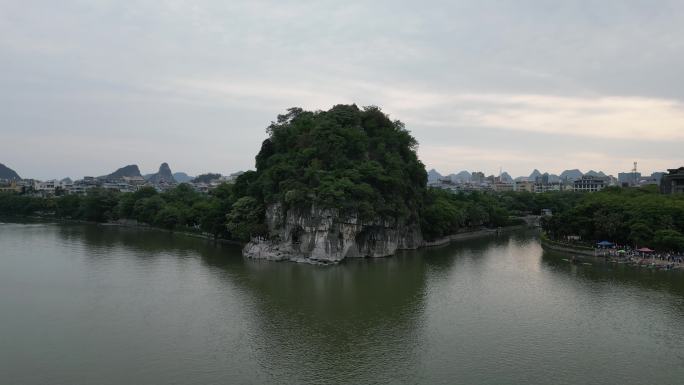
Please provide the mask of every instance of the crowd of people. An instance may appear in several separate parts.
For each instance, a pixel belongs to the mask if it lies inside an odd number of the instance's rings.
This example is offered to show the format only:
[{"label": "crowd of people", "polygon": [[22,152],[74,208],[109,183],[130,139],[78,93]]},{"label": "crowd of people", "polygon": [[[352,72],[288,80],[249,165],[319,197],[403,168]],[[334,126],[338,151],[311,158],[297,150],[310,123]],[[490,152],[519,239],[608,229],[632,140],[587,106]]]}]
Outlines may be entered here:
[{"label": "crowd of people", "polygon": [[637,265],[661,268],[666,270],[684,267],[684,255],[669,253],[659,253],[646,248],[639,249],[635,249],[628,246],[613,245],[609,247],[598,246],[595,251],[596,256],[602,256],[607,260],[620,263],[631,263]]}]

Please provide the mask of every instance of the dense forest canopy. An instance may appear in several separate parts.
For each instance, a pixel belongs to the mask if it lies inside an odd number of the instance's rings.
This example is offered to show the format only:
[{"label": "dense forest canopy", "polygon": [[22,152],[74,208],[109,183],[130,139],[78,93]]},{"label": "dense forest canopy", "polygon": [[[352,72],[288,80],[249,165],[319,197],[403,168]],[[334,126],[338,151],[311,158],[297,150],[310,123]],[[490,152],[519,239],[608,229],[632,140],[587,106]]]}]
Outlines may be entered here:
[{"label": "dense forest canopy", "polygon": [[321,207],[340,209],[344,213],[358,213],[362,219],[391,218],[417,220],[426,187],[427,176],[425,168],[416,155],[417,142],[399,121],[393,121],[377,107],[367,107],[360,109],[355,105],[338,105],[327,111],[307,112],[299,108],[291,108],[268,127],[269,136],[263,143],[260,151],[256,157],[256,172],[243,174],[239,179],[249,182],[248,195],[267,205],[278,202],[290,207],[317,205]]},{"label": "dense forest canopy", "polygon": [[[658,192],[655,186],[641,188],[608,188],[598,193],[584,194],[570,204],[559,205],[553,216],[544,220],[543,227],[551,238],[560,239],[572,235],[580,236],[584,241],[596,241],[605,240],[638,247],[647,246],[662,251],[684,251],[684,195],[663,195]],[[557,203],[569,199],[562,194],[556,198]]]}]

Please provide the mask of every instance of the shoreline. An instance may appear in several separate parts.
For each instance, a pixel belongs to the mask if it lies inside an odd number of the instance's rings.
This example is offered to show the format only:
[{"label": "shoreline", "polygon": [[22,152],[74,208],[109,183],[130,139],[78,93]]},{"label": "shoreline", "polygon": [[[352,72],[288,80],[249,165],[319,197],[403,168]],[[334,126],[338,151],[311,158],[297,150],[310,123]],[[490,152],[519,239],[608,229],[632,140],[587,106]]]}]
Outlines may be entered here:
[{"label": "shoreline", "polygon": [[496,229],[492,229],[488,228],[466,231],[453,234],[431,241],[424,241],[422,245],[416,248],[417,249],[444,246],[454,242],[473,239],[490,235],[495,235],[505,231],[511,231],[528,228],[528,225],[520,224],[522,225],[517,225],[507,226]]},{"label": "shoreline", "polygon": [[171,230],[138,223],[131,223],[127,221],[121,222],[105,222],[103,223],[97,222],[77,221],[82,223],[95,224],[101,226],[121,227],[128,228],[134,228],[151,230],[164,232],[176,235],[180,235],[195,238],[202,239],[216,243],[235,245],[243,247],[245,243],[233,240],[221,238],[215,238],[211,235],[208,235],[204,233],[196,233],[187,231]]},{"label": "shoreline", "polygon": [[[73,219],[55,218],[40,216],[11,216],[6,218],[37,220],[43,222],[48,222],[66,224],[85,224],[109,227],[119,227],[159,231],[177,235],[201,239],[218,243],[243,247],[248,243],[222,238],[215,238],[210,235],[185,231],[171,230],[140,223],[130,220],[120,220],[112,222],[97,222]],[[420,246],[410,249],[397,249],[397,251],[416,250],[426,248],[445,246],[455,242],[473,239],[521,229],[529,228],[531,226],[524,224],[501,227],[497,229],[485,228],[465,231],[453,234],[431,241],[425,241]],[[386,256],[389,257],[393,256],[397,253]]]},{"label": "shoreline", "polygon": [[543,248],[559,252],[577,254],[584,256],[594,257],[598,257],[595,252],[594,249],[590,249],[581,247],[574,247],[570,245],[559,244],[558,242],[553,241],[549,239],[542,233],[542,235],[540,238],[540,242]]},{"label": "shoreline", "polygon": [[[233,240],[221,238],[215,238],[211,235],[179,230],[171,230],[135,222],[135,223],[128,220],[111,222],[98,222],[74,219],[57,218],[41,216],[9,216],[4,219],[29,220],[34,220],[41,223],[72,224],[83,224],[110,227],[119,227],[135,229],[142,229],[169,233],[171,234],[207,240],[212,242],[240,246],[244,246],[245,243]],[[21,222],[7,222],[5,223],[22,223]]]},{"label": "shoreline", "polygon": [[543,249],[566,254],[571,254],[581,260],[589,260],[601,262],[607,264],[620,264],[630,266],[651,268],[655,268],[660,270],[669,271],[675,270],[680,271],[684,270],[684,265],[680,264],[676,264],[670,268],[665,268],[670,262],[649,258],[640,258],[638,261],[630,258],[616,259],[604,251],[603,254],[599,254],[598,249],[590,249],[582,247],[573,247],[569,245],[560,244],[547,238],[543,233],[540,242]]}]

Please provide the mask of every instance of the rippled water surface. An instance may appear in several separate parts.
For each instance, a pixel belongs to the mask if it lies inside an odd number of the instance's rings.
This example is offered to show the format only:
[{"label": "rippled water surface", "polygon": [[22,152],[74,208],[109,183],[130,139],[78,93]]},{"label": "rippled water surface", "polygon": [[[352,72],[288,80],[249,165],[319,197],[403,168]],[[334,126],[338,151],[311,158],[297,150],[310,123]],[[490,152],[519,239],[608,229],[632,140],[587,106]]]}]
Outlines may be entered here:
[{"label": "rippled water surface", "polygon": [[243,260],[237,248],[161,232],[87,225],[24,224],[0,223],[0,383],[7,384],[555,384],[684,384],[684,272],[658,272],[606,265],[575,266],[563,261],[564,256],[544,253],[534,232],[523,232],[455,244],[442,248],[403,253],[393,258],[351,261],[334,267]]}]

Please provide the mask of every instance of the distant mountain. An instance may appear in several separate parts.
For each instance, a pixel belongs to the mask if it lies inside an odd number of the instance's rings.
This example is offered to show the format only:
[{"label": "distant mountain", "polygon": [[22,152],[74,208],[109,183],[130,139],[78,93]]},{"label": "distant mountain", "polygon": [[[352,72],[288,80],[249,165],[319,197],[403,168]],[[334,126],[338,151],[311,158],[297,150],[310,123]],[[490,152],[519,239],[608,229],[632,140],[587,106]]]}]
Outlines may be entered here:
[{"label": "distant mountain", "polygon": [[605,175],[602,171],[597,172],[593,170],[589,170],[585,175],[589,176],[598,177],[606,177],[606,173]]},{"label": "distant mountain", "polygon": [[430,182],[434,182],[438,181],[444,177],[438,172],[434,169],[432,169],[428,171],[428,181]]},{"label": "distant mountain", "polygon": [[560,175],[560,180],[565,180],[572,181],[580,179],[583,175],[583,174],[580,170],[576,169],[571,169],[573,170],[567,170],[563,171]]},{"label": "distant mountain", "polygon": [[141,177],[140,171],[137,165],[133,164],[134,165],[129,165],[122,167],[111,173],[102,178],[119,179],[125,177]]},{"label": "distant mountain", "polygon": [[459,173],[455,174],[451,174],[448,176],[451,181],[456,183],[457,182],[470,182],[472,177],[470,172],[466,171],[460,171]]},{"label": "distant mountain", "polygon": [[20,180],[21,178],[16,172],[8,167],[1,163],[0,164],[0,179],[11,180]]},{"label": "distant mountain", "polygon": [[513,182],[513,178],[506,172],[502,172],[504,173],[501,173],[500,178],[501,182],[507,183],[511,183]]},{"label": "distant mountain", "polygon": [[542,175],[542,174],[538,169],[534,169],[532,173],[529,175],[528,180],[531,181],[535,181],[537,177],[543,176]]},{"label": "distant mountain", "polygon": [[190,176],[187,174],[183,172],[175,172],[177,173],[173,173],[173,177],[177,182],[182,183],[188,182],[192,180],[193,180],[194,177]]},{"label": "distant mountain", "polygon": [[162,163],[159,168],[159,170],[156,174],[152,174],[147,180],[154,184],[158,184],[163,182],[168,183],[174,183],[176,182],[169,166],[167,163]]}]

